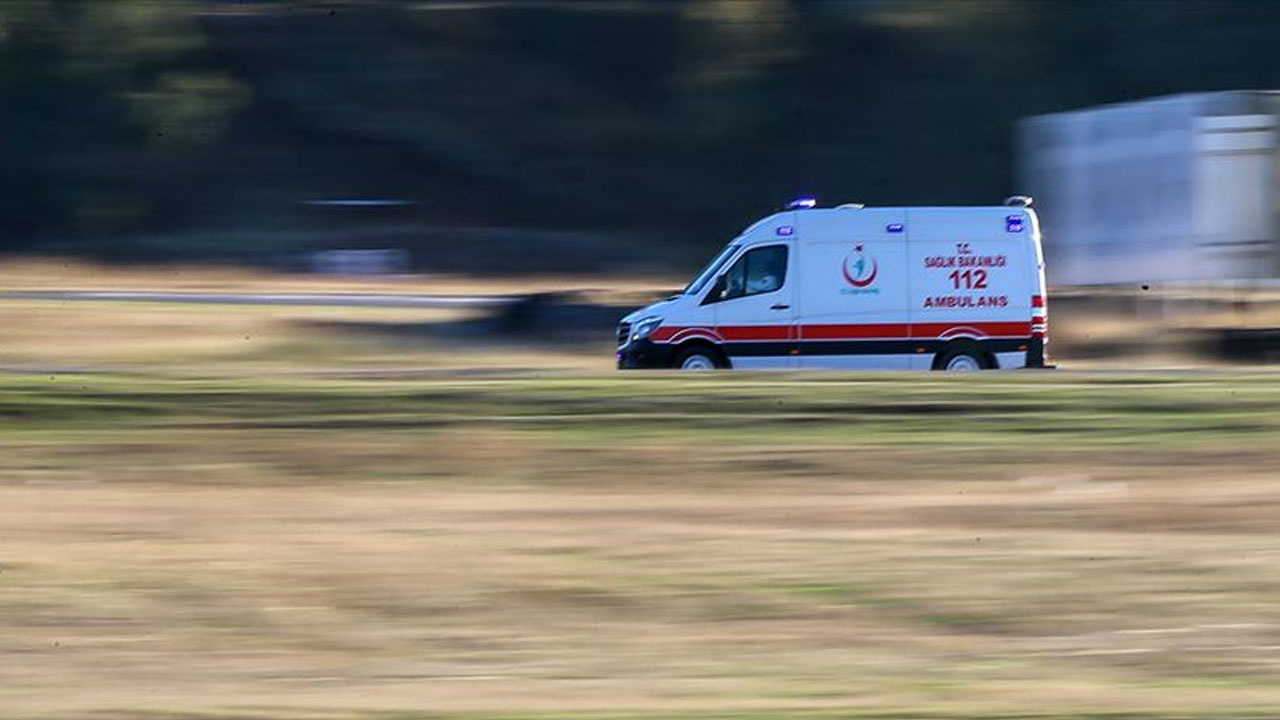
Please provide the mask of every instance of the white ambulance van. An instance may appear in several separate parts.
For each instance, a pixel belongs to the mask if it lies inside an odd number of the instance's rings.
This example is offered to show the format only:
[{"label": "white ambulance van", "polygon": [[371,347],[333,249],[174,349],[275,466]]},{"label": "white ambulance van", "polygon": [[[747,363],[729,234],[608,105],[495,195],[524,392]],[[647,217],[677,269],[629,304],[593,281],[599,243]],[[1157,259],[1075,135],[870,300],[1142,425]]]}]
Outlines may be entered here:
[{"label": "white ambulance van", "polygon": [[787,210],[758,221],[729,243],[681,293],[627,315],[618,328],[618,368],[743,369],[927,369],[961,371],[1045,366],[1047,327],[1045,276],[1038,220],[1027,197],[1015,196],[999,207],[866,208],[857,204],[818,209],[810,199],[792,203]]}]

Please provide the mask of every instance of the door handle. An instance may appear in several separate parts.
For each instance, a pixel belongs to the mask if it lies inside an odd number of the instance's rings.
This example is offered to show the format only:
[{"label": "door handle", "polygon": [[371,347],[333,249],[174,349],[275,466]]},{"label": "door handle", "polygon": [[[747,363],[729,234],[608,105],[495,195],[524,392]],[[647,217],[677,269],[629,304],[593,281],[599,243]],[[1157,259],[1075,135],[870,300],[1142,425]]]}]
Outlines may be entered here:
[{"label": "door handle", "polygon": [[770,307],[771,310],[783,310],[790,309],[790,306],[786,304],[775,304]]}]

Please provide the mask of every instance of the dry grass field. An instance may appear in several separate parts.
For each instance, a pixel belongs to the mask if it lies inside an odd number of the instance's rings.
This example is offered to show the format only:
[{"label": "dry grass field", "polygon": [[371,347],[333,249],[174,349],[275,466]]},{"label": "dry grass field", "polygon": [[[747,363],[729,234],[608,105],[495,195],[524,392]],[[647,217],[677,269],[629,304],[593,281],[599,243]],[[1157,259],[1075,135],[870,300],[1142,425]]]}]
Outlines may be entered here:
[{"label": "dry grass field", "polygon": [[1280,373],[997,373],[966,377],[877,374],[620,375],[609,371],[609,344],[541,346],[425,333],[400,339],[348,331],[343,323],[423,323],[457,318],[439,311],[0,302],[0,309],[0,718],[11,719],[573,718],[630,720],[1083,718],[1117,720],[1277,718],[1280,701]]}]

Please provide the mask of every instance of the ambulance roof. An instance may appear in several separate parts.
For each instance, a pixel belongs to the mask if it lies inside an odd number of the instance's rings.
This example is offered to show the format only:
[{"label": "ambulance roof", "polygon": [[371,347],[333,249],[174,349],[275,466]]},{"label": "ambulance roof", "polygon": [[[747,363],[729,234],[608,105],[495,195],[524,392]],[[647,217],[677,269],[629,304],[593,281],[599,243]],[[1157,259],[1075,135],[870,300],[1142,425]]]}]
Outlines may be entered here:
[{"label": "ambulance roof", "polygon": [[1038,220],[1032,208],[1021,206],[861,207],[852,204],[831,208],[808,208],[775,213],[759,220],[740,233],[739,239],[754,240],[791,236],[799,230],[800,239],[820,242],[829,239],[831,234],[845,235],[854,228],[861,232],[880,232],[925,241],[932,240],[974,238],[999,238],[1015,239],[1023,232],[1038,233]]}]

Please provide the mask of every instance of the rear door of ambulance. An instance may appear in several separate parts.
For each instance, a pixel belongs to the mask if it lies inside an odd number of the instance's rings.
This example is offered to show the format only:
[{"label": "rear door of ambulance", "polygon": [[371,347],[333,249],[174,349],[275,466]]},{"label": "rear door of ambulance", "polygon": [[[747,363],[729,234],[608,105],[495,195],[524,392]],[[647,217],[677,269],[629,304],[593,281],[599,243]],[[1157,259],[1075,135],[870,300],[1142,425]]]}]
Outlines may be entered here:
[{"label": "rear door of ambulance", "polygon": [[905,369],[911,366],[912,345],[909,338],[908,273],[904,210],[897,208],[840,208],[797,213],[800,268],[798,335],[798,368],[855,369]]},{"label": "rear door of ambulance", "polygon": [[906,214],[909,242],[908,260],[911,270],[911,332],[913,340],[934,352],[919,355],[914,366],[928,369],[936,352],[957,341],[974,343],[995,357],[1000,368],[1024,366],[1029,338],[1033,289],[1027,267],[1037,262],[1027,240],[1034,230],[1022,208],[1002,207],[946,208],[908,208]]}]

